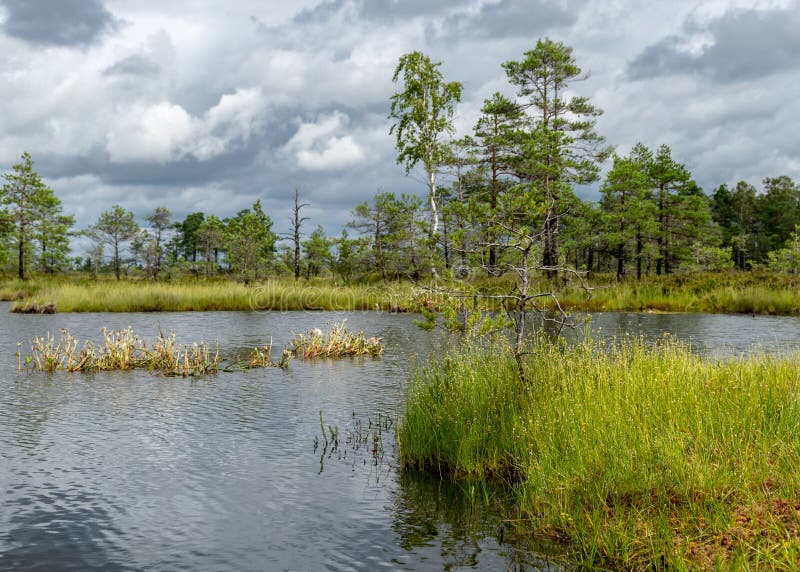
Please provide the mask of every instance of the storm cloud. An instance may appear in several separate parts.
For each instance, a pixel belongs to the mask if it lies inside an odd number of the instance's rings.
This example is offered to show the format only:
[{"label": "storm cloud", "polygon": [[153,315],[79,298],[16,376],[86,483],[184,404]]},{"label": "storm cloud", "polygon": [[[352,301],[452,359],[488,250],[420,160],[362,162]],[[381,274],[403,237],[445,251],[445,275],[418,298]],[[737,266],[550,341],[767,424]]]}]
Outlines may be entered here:
[{"label": "storm cloud", "polygon": [[95,43],[107,32],[112,31],[117,27],[117,21],[100,0],[2,0],[0,4],[5,10],[5,20],[2,29],[5,34],[33,44],[77,46]]},{"label": "storm cloud", "polygon": [[630,63],[628,71],[631,79],[644,79],[673,74],[695,74],[720,82],[749,81],[786,70],[800,69],[800,10],[796,5],[785,9],[763,10],[732,10],[704,25],[688,20],[681,34],[668,36],[648,47]]}]

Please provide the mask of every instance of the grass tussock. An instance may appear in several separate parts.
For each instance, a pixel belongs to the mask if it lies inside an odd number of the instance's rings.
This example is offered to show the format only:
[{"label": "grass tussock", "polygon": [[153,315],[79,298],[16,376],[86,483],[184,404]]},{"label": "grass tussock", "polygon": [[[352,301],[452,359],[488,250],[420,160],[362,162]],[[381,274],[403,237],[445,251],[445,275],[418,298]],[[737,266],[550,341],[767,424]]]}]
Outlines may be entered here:
[{"label": "grass tussock", "polygon": [[18,369],[45,372],[65,371],[70,372],[100,372],[141,369],[172,376],[194,376],[216,374],[221,370],[234,371],[263,367],[288,367],[290,356],[285,351],[278,363],[271,360],[271,345],[254,348],[245,360],[222,367],[218,344],[214,347],[205,342],[195,343],[189,346],[179,344],[174,333],[167,335],[160,333],[154,342],[149,343],[133,332],[131,328],[117,331],[102,330],[102,341],[98,344],[88,340],[81,343],[66,330],[62,330],[59,340],[50,334],[32,341],[30,354],[24,357],[18,352]]},{"label": "grass tussock", "polygon": [[626,569],[798,569],[800,561],[800,355],[781,358],[759,356],[717,362],[698,357],[683,345],[668,340],[654,349],[636,341],[607,347],[590,342],[574,347],[539,344],[525,361],[530,384],[520,385],[512,355],[503,347],[457,350],[413,373],[405,415],[398,431],[401,460],[405,465],[452,477],[503,480],[513,489],[525,516],[525,526],[535,533],[562,541],[569,558],[581,565]]},{"label": "grass tussock", "polygon": [[346,329],[346,320],[330,327],[326,333],[318,329],[313,329],[295,336],[290,342],[288,348],[289,352],[307,359],[316,358],[338,358],[356,356],[380,356],[384,350],[384,345],[380,338],[373,337],[367,338],[363,331],[356,333]]}]

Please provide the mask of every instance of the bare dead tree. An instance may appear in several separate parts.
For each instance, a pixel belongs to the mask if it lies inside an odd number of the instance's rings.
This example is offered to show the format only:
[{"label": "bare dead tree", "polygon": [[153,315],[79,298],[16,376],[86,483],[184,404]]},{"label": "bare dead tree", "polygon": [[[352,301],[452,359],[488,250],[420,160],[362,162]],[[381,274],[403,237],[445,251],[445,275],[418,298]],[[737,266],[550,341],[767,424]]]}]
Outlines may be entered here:
[{"label": "bare dead tree", "polygon": [[298,280],[301,273],[300,263],[301,257],[301,228],[303,223],[310,218],[300,216],[302,208],[309,206],[311,205],[307,203],[299,204],[299,190],[295,188],[295,193],[293,211],[293,215],[290,221],[292,232],[282,234],[281,238],[287,239],[293,242],[294,247],[293,258],[293,268],[295,279]]}]

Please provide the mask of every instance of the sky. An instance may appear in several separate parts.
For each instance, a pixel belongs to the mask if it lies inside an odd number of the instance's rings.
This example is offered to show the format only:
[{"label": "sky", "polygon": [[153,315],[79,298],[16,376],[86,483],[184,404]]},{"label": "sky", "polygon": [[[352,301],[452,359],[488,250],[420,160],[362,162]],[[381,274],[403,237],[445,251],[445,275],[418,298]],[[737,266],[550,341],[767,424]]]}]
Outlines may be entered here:
[{"label": "sky", "polygon": [[[543,36],[569,45],[587,78],[570,89],[604,110],[596,129],[623,155],[639,141],[652,148],[667,143],[708,193],[720,184],[745,180],[760,188],[763,178],[786,175],[800,182],[800,1],[717,0],[706,1],[576,0],[293,0],[0,0],[0,171],[6,171],[28,150],[38,170],[83,229],[114,203],[143,216],[164,205],[179,219],[197,210],[229,217],[259,199],[280,233],[287,230],[295,187],[307,204],[308,232],[319,223],[331,234],[338,234],[354,206],[380,191],[426,193],[421,173],[408,175],[396,162],[395,140],[389,133],[389,98],[399,87],[390,79],[401,55],[417,49],[439,62],[446,81],[462,81],[465,90],[454,120],[459,135],[469,134],[484,100],[497,91],[514,96],[500,64],[519,59]],[[585,199],[598,199],[596,186],[578,190]]]}]

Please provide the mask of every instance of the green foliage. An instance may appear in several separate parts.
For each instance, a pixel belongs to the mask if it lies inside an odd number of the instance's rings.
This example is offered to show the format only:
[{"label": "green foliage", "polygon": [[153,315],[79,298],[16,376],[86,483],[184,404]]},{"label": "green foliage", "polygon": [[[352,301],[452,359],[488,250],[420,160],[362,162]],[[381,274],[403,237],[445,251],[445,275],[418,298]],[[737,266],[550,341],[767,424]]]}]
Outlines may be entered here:
[{"label": "green foliage", "polygon": [[246,282],[264,276],[267,266],[271,262],[274,255],[276,236],[272,231],[272,220],[262,209],[260,200],[256,200],[251,209],[242,210],[234,217],[225,221],[225,246],[228,262],[235,273]]},{"label": "green foliage", "polygon": [[201,253],[197,235],[205,219],[205,214],[202,212],[195,212],[187,215],[183,221],[177,225],[180,239],[179,242],[181,253],[184,258],[196,264]]},{"label": "green foliage", "polygon": [[327,238],[322,227],[318,225],[316,229],[310,234],[308,239],[302,242],[306,272],[306,277],[317,276],[330,268],[333,262],[333,256],[331,249],[333,245],[333,241]]},{"label": "green foliage", "polygon": [[389,117],[394,121],[389,134],[395,134],[398,153],[397,162],[405,167],[407,174],[421,161],[426,173],[433,173],[442,161],[445,149],[441,141],[442,136],[453,132],[452,118],[455,110],[455,106],[460,100],[463,85],[457,82],[445,82],[439,68],[441,64],[432,62],[429,57],[417,51],[401,56],[392,78],[394,82],[402,81],[403,90],[393,95],[391,99],[391,109]]},{"label": "green foliage", "polygon": [[225,224],[216,215],[210,215],[202,221],[195,232],[195,239],[199,252],[203,255],[205,276],[208,277],[217,271],[219,260],[219,255],[225,246]]},{"label": "green foliage", "polygon": [[139,229],[134,213],[125,209],[119,205],[115,205],[110,209],[101,213],[97,222],[88,229],[88,235],[100,245],[105,243],[113,248],[113,263],[116,279],[121,280],[121,258],[122,248],[137,236]]},{"label": "green foliage", "polygon": [[794,231],[790,236],[784,248],[769,253],[769,258],[768,267],[772,270],[794,274],[800,273],[800,225],[796,225]]},{"label": "green foliage", "polygon": [[[392,96],[389,118],[394,120],[389,132],[396,135],[397,162],[404,166],[407,174],[420,162],[427,176],[431,213],[430,239],[435,241],[439,224],[436,188],[436,176],[438,168],[444,163],[448,148],[441,138],[454,132],[452,120],[456,105],[460,100],[463,86],[457,82],[445,82],[439,69],[440,63],[435,63],[422,53],[415,51],[401,56],[393,77],[394,82],[402,81],[403,90]],[[436,274],[435,265],[431,264],[432,272]]]}]

